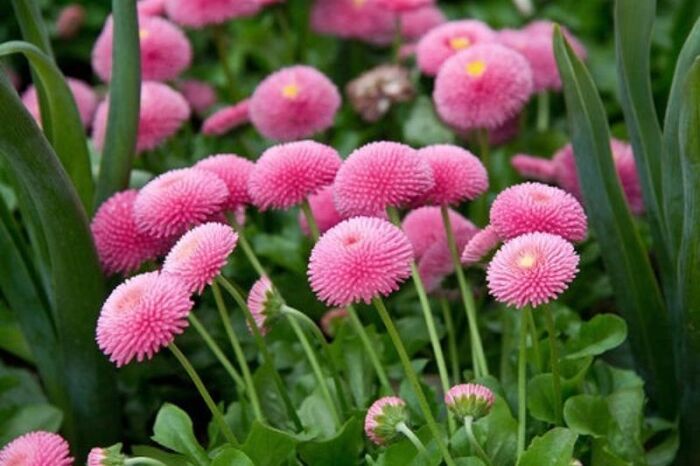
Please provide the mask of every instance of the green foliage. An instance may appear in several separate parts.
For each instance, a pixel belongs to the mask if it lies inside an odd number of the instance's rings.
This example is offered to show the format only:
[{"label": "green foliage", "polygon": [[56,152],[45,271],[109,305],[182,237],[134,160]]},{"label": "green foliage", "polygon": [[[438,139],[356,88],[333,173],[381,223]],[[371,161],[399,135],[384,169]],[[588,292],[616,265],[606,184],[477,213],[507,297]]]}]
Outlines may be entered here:
[{"label": "green foliage", "polygon": [[152,440],[157,443],[175,452],[182,454],[195,464],[199,466],[207,466],[209,461],[206,453],[195,437],[192,422],[187,413],[175,406],[170,404],[165,404],[160,410],[155,421]]},{"label": "green foliage", "polygon": [[570,466],[572,459],[573,451],[577,436],[576,434],[567,429],[561,428],[554,428],[542,436],[534,439],[524,454],[519,462],[519,466]]}]

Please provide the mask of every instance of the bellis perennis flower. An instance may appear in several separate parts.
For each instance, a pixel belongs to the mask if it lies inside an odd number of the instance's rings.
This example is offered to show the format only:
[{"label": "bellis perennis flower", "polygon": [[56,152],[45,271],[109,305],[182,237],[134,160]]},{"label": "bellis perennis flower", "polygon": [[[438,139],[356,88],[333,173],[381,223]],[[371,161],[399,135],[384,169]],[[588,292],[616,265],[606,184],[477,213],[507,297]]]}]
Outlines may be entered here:
[{"label": "bellis perennis flower", "polygon": [[74,460],[70,456],[69,445],[62,437],[56,434],[42,431],[34,431],[21,436],[8,443],[0,452],[0,466],[72,466]]},{"label": "bellis perennis flower", "polygon": [[495,400],[495,398],[491,390],[482,385],[470,383],[471,384],[462,384],[454,386],[445,394],[445,403],[448,408],[457,418],[462,419],[466,417],[471,417],[477,419],[486,415],[490,410]]},{"label": "bellis perennis flower", "polygon": [[408,422],[408,413],[405,402],[400,398],[393,396],[389,396],[378,399],[371,405],[366,414],[364,427],[367,437],[373,442],[378,445],[385,445],[398,436],[397,425]]}]

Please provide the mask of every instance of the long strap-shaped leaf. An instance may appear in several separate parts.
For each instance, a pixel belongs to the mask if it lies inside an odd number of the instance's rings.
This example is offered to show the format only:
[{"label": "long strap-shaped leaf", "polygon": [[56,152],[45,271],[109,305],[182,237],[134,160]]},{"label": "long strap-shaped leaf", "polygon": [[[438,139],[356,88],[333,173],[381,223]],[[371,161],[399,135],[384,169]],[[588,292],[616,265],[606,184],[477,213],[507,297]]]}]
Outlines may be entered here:
[{"label": "long strap-shaped leaf", "polygon": [[[0,154],[3,164],[30,199],[24,204],[33,207],[47,243],[49,256],[51,285],[49,296],[55,314],[58,349],[54,356],[61,370],[59,382],[63,386],[68,400],[58,400],[65,412],[64,432],[75,450],[82,458],[93,445],[108,445],[115,441],[119,432],[120,414],[113,370],[98,350],[94,339],[97,316],[104,297],[104,284],[85,213],[74,189],[52,149],[6,79],[0,78]],[[31,312],[31,309],[16,309],[17,312]]]},{"label": "long strap-shaped leaf", "polygon": [[602,255],[616,295],[618,305],[624,314],[630,329],[630,340],[636,363],[662,413],[670,419],[675,415],[677,401],[674,360],[667,312],[647,255],[628,208],[614,167],[609,140],[610,136],[605,111],[590,74],[565,41],[561,32],[558,28],[555,34],[555,52],[562,80],[579,177],[590,222],[602,251]]},{"label": "long strap-shaped leaf", "polygon": [[[18,53],[26,57],[46,94],[47,112],[48,119],[51,121],[49,138],[66,171],[74,184],[83,205],[89,212],[92,207],[94,184],[90,166],[90,162],[85,133],[75,101],[69,87],[60,71],[50,59],[35,46],[26,42],[12,41],[0,45],[0,57]],[[42,122],[48,121],[45,117]]]},{"label": "long strap-shaped leaf", "polygon": [[700,224],[700,59],[698,57],[687,75],[687,81],[684,87],[679,128],[679,136],[685,196],[684,223],[679,259],[680,294],[684,312],[682,364],[683,384],[684,391],[681,408],[681,431],[680,464],[684,466],[695,466],[700,464],[700,418],[698,414],[700,409]]}]

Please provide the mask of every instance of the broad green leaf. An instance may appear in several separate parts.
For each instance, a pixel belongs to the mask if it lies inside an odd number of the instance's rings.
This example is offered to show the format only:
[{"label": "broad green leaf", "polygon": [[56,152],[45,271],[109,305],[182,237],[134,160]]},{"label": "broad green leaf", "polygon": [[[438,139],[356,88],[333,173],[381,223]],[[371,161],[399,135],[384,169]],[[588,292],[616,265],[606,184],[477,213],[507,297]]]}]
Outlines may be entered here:
[{"label": "broad green leaf", "polygon": [[0,302],[0,349],[16,356],[31,364],[36,364],[28,343],[22,332],[20,325],[10,311]]},{"label": "broad green leaf", "polygon": [[597,356],[617,347],[624,342],[627,336],[627,325],[623,319],[613,314],[599,314],[589,321],[582,324],[579,335],[575,338],[570,339],[567,345],[568,353],[565,358],[572,359],[590,356]]},{"label": "broad green leaf", "polygon": [[341,429],[334,437],[323,440],[314,440],[300,444],[297,449],[300,457],[306,464],[332,464],[335,466],[349,466],[357,464],[358,460],[358,456],[362,449],[364,443],[362,426],[362,422],[358,417],[353,417],[343,425]]},{"label": "broad green leaf", "polygon": [[496,400],[489,414],[483,418],[475,422],[474,429],[475,435],[488,455],[492,460],[494,464],[514,464],[517,448],[517,422],[513,417],[507,403],[499,395]]},{"label": "broad green leaf", "polygon": [[154,433],[152,440],[162,446],[188,457],[191,461],[200,466],[208,466],[209,461],[206,453],[199,443],[194,435],[192,421],[186,412],[174,405],[165,403],[158,413],[153,428]]},{"label": "broad green leaf", "polygon": [[601,249],[603,259],[611,280],[618,304],[630,328],[630,342],[638,369],[645,379],[655,402],[666,416],[673,417],[677,406],[675,364],[668,315],[648,257],[623,195],[613,162],[609,141],[610,137],[605,110],[591,77],[583,64],[566,43],[561,31],[555,32],[555,52],[563,84],[569,123],[583,195],[590,223]]},{"label": "broad green leaf", "polygon": [[264,425],[257,421],[255,421],[248,437],[240,449],[249,456],[256,466],[276,466],[282,464],[294,453],[298,440],[293,436],[280,430]]},{"label": "broad green leaf", "polygon": [[532,440],[530,445],[525,452],[518,463],[518,466],[570,466],[572,458],[574,445],[578,436],[573,432],[564,428],[554,428],[543,435]]},{"label": "broad green leaf", "polygon": [[464,458],[457,458],[455,459],[457,466],[485,466],[485,465],[482,460],[476,457],[468,457]]},{"label": "broad green leaf", "polygon": [[136,445],[131,448],[134,456],[146,457],[156,459],[169,466],[193,466],[184,455],[177,454],[166,452],[152,446],[140,445]]},{"label": "broad green leaf", "polygon": [[596,437],[603,437],[607,434],[611,425],[611,419],[606,399],[600,396],[583,394],[569,398],[564,405],[564,418],[567,425],[571,430],[580,435],[588,435]]},{"label": "broad green leaf", "polygon": [[651,449],[646,452],[646,460],[649,466],[668,466],[672,464],[677,455],[679,447],[679,434],[677,429],[672,429],[661,443],[654,445]]},{"label": "broad green leaf", "polygon": [[0,445],[7,444],[12,440],[26,433],[38,430],[52,432],[57,432],[61,426],[62,414],[60,410],[49,404],[33,404],[23,406],[9,417],[0,421]]},{"label": "broad green leaf", "polygon": [[602,439],[596,439],[593,443],[592,459],[591,466],[633,466],[633,463],[622,458],[612,452],[606,440]]},{"label": "broad green leaf", "polygon": [[108,120],[96,191],[95,206],[98,206],[114,193],[124,189],[128,186],[132,164],[135,153],[137,133],[139,121],[140,95],[140,51],[136,0],[112,0],[112,15],[114,23],[114,43],[120,45],[112,50],[112,78],[110,84]]},{"label": "broad green leaf", "polygon": [[218,453],[213,459],[210,466],[255,466],[251,459],[244,453],[242,451],[235,448],[229,447]]},{"label": "broad green leaf", "polygon": [[614,423],[613,427],[608,435],[609,449],[618,456],[636,464],[643,463],[645,454],[641,439],[645,396],[642,388],[636,388],[617,391],[607,397],[608,408]]},{"label": "broad green leaf", "polygon": [[324,438],[328,438],[335,434],[336,426],[335,422],[319,389],[317,388],[302,402],[299,408],[299,416],[303,424],[306,429],[319,435]]},{"label": "broad green leaf", "polygon": [[454,142],[454,133],[447,128],[439,119],[435,113],[434,107],[429,97],[425,96],[420,96],[416,100],[407,119],[403,123],[403,135],[406,143],[419,147],[435,144]]},{"label": "broad green leaf", "polygon": [[535,419],[550,423],[556,423],[557,420],[555,412],[554,401],[554,394],[552,382],[552,373],[540,374],[533,377],[528,381],[527,390],[527,406],[530,413]]}]

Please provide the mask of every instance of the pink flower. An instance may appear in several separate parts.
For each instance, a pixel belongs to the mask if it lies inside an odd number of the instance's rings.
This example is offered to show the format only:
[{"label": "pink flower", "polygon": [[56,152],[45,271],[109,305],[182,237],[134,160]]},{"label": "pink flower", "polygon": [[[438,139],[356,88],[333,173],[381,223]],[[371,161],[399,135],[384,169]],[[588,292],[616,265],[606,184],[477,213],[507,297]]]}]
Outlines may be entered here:
[{"label": "pink flower", "polygon": [[255,282],[251,288],[248,296],[247,305],[252,315],[256,325],[261,334],[264,335],[269,331],[269,323],[279,314],[282,304],[273,287],[272,283],[267,276],[263,276]]},{"label": "pink flower", "polygon": [[179,279],[189,291],[201,294],[205,287],[211,284],[215,277],[221,273],[221,269],[226,265],[229,256],[236,247],[238,235],[231,227],[218,223],[207,223],[194,228],[181,237],[166,257],[162,270],[164,274],[169,274]]},{"label": "pink flower", "polygon": [[501,238],[496,231],[491,225],[487,225],[486,227],[474,235],[467,243],[463,250],[461,258],[462,263],[466,265],[470,265],[478,262],[496,247],[501,242]]},{"label": "pink flower", "polygon": [[[155,149],[167,139],[176,133],[185,121],[189,119],[190,111],[189,105],[181,95],[166,85],[156,82],[142,82],[139,122],[136,151],[141,152]],[[107,119],[109,111],[109,99],[107,98],[99,106],[94,119],[93,138],[96,148],[102,151],[106,134]]]},{"label": "pink flower", "polygon": [[437,6],[432,5],[428,5],[409,11],[407,11],[401,14],[401,29],[403,38],[410,41],[417,40],[424,36],[428,32],[446,21],[445,16]]},{"label": "pink flower", "polygon": [[194,28],[202,28],[210,25],[223,23],[235,18],[253,15],[259,11],[260,5],[257,0],[166,0],[166,10],[168,15],[172,20],[181,25]]},{"label": "pink flower", "polygon": [[210,85],[203,81],[192,79],[187,79],[177,83],[177,89],[179,90],[190,106],[196,113],[201,114],[205,112],[216,103],[217,97],[215,89]]},{"label": "pink flower", "polygon": [[389,11],[399,13],[414,11],[420,8],[432,5],[434,2],[434,0],[376,0],[377,4],[381,7]]},{"label": "pink flower", "polygon": [[[330,185],[323,188],[317,193],[312,195],[308,198],[312,213],[321,234],[341,222],[344,218],[337,211],[333,198],[333,189]],[[306,217],[300,211],[298,218],[301,230],[308,236],[310,233]]]},{"label": "pink flower", "polygon": [[366,414],[364,427],[367,437],[374,443],[378,445],[385,445],[398,435],[397,426],[408,421],[408,413],[405,402],[400,398],[393,396],[387,396],[377,400],[371,405]]},{"label": "pink flower", "polygon": [[107,452],[102,448],[97,447],[92,449],[89,453],[87,460],[87,466],[109,466],[104,462],[107,458]]},{"label": "pink flower", "polygon": [[326,335],[331,337],[335,336],[337,330],[340,324],[348,318],[348,312],[346,308],[335,308],[330,310],[323,314],[320,321],[321,327]]},{"label": "pink flower", "polygon": [[393,142],[374,142],[355,150],[345,161],[338,172],[334,184],[334,193],[336,205],[340,213],[347,216],[366,215],[375,215],[386,210],[389,206],[398,207],[406,205],[418,199],[434,186],[434,179],[428,162],[418,155],[417,151],[408,146]]},{"label": "pink flower", "polygon": [[82,5],[75,3],[71,3],[62,8],[56,21],[55,27],[57,37],[61,39],[71,39],[77,35],[84,23],[86,14],[84,7]]},{"label": "pink flower", "polygon": [[159,176],[143,187],[138,196],[134,205],[134,218],[140,230],[159,238],[165,238],[182,234],[189,228],[207,221],[216,213],[220,212],[228,198],[228,191],[224,182],[217,176],[210,172],[194,168],[186,168],[167,172]]},{"label": "pink flower", "polygon": [[489,292],[498,301],[520,309],[528,305],[536,307],[554,299],[566,289],[577,273],[579,258],[571,244],[560,236],[547,233],[528,233],[508,241],[498,250],[488,267],[487,278]]},{"label": "pink flower", "polygon": [[97,343],[104,354],[119,367],[129,363],[135,358],[140,362],[150,358],[162,348],[168,346],[188,325],[187,317],[194,303],[189,299],[189,291],[178,279],[166,274],[162,275],[157,272],[151,272],[132,277],[114,289],[103,305],[97,324]]},{"label": "pink flower", "polygon": [[[98,104],[98,97],[90,86],[86,83],[80,80],[73,78],[67,78],[66,80],[74,99],[79,113],[82,124],[86,129],[90,126]],[[35,86],[31,85],[27,89],[22,95],[22,99],[23,103],[36,122],[41,126],[41,118],[39,104]]]},{"label": "pink flower", "polygon": [[439,205],[455,205],[467,200],[473,200],[488,190],[489,183],[486,169],[478,158],[468,151],[457,146],[445,144],[440,144],[426,147],[418,151],[419,156],[424,157],[431,168],[435,182],[434,187],[425,193],[423,198],[426,204]]},{"label": "pink flower", "polygon": [[262,135],[273,140],[288,141],[308,137],[325,130],[333,124],[335,115],[341,104],[341,98],[337,88],[326,76],[314,68],[307,66],[297,65],[282,69],[270,75],[259,84],[250,99],[249,114],[251,122]]},{"label": "pink flower", "polygon": [[348,39],[355,39],[375,44],[388,44],[392,42],[395,25],[394,16],[379,5],[376,0],[316,0],[313,5],[310,19],[313,30],[318,33]]},{"label": "pink flower", "polygon": [[556,178],[556,170],[553,161],[546,159],[531,156],[524,154],[517,154],[511,158],[511,164],[516,171],[523,177],[544,182],[554,182]]},{"label": "pink flower", "polygon": [[72,466],[74,461],[70,456],[69,445],[62,437],[56,434],[42,431],[34,431],[16,438],[5,446],[0,452],[0,466]]},{"label": "pink flower", "polygon": [[248,183],[248,188],[254,204],[262,210],[266,210],[270,208],[285,209],[301,203],[306,197],[317,192],[326,185],[332,183],[341,164],[341,159],[338,153],[332,147],[312,141],[298,141],[274,146],[266,150],[256,163]]},{"label": "pink flower", "polygon": [[204,121],[202,128],[202,133],[206,135],[220,136],[250,121],[249,110],[249,100],[247,99],[234,105],[225,107],[218,110]]},{"label": "pink flower", "polygon": [[[139,31],[141,58],[141,75],[143,80],[164,81],[175,79],[186,69],[190,66],[192,59],[192,49],[189,41],[185,35],[177,26],[162,18],[155,16],[140,16],[139,21]],[[112,66],[113,32],[113,21],[111,16],[107,21],[93,48],[92,55],[92,65],[95,72],[103,81],[107,82],[111,80]]]},{"label": "pink flower", "polygon": [[532,89],[532,72],[529,65],[523,56],[512,50],[497,44],[484,44],[471,47],[447,60],[440,69],[435,82],[433,97],[438,114],[444,122],[462,131],[480,128],[493,129],[503,124],[519,113],[531,95]]},{"label": "pink flower", "polygon": [[587,218],[581,205],[572,195],[560,189],[542,184],[529,182],[512,186],[501,192],[493,202],[490,212],[490,222],[500,237],[510,239],[526,233],[537,232],[551,233],[562,237],[569,241],[581,241],[586,238],[587,226]]},{"label": "pink flower", "polygon": [[195,168],[210,172],[219,177],[225,184],[228,190],[228,198],[224,205],[224,209],[228,211],[235,211],[246,204],[251,203],[251,199],[247,189],[249,179],[255,165],[252,161],[233,154],[220,154],[210,156],[198,162],[194,167]]},{"label": "pink flower", "polygon": [[125,466],[126,457],[121,452],[121,444],[117,444],[108,448],[103,448],[97,447],[92,449],[89,453],[87,461],[87,466]]},{"label": "pink flower", "polygon": [[521,114],[516,114],[505,122],[497,127],[489,130],[488,135],[489,144],[494,147],[504,145],[510,142],[519,135],[521,123]]},{"label": "pink flower", "polygon": [[[409,212],[402,221],[402,229],[411,242],[414,251],[415,259],[419,260],[430,247],[439,241],[446,240],[446,235],[440,207],[427,206],[415,209]],[[470,229],[476,229],[472,223],[456,211],[449,209],[448,213],[453,230]]]},{"label": "pink flower", "polygon": [[382,295],[387,295],[399,288],[400,283],[410,275],[410,265],[413,254],[410,242],[402,231],[385,220],[367,217],[356,217],[340,223],[326,232],[317,243],[310,256],[308,274],[312,289],[320,300],[330,305],[345,307],[354,302],[364,301],[369,304],[373,298]]},{"label": "pink flower", "polygon": [[164,250],[164,241],[150,236],[139,231],[135,222],[133,214],[134,204],[139,192],[135,190],[127,190],[113,195],[100,206],[91,223],[91,230],[102,268],[108,274],[120,273],[125,274],[136,271],[143,262],[153,259]]},{"label": "pink flower", "polygon": [[141,0],[137,2],[138,16],[159,16],[165,13],[165,6],[166,0]]},{"label": "pink flower", "polygon": [[486,415],[491,409],[495,401],[495,397],[492,391],[488,388],[482,385],[470,383],[468,384],[462,384],[451,387],[445,395],[444,400],[447,407],[455,416],[461,419],[467,417],[471,417],[477,419]]},{"label": "pink flower", "polygon": [[429,76],[435,76],[445,61],[454,55],[477,44],[495,42],[496,34],[485,23],[475,20],[461,20],[448,22],[432,29],[425,34],[418,43],[416,52],[418,65],[422,72]]}]

